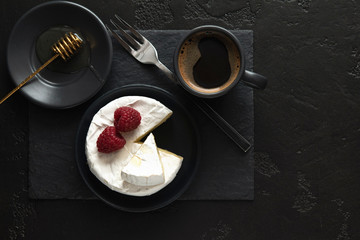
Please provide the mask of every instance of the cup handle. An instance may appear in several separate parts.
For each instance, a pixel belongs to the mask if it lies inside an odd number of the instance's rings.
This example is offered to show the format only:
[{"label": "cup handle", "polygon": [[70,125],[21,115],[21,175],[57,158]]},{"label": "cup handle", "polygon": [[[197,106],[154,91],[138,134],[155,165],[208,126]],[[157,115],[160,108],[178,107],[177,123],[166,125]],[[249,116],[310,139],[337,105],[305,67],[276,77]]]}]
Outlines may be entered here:
[{"label": "cup handle", "polygon": [[247,85],[253,88],[260,89],[265,89],[265,88],[267,84],[267,78],[262,75],[249,71],[245,70],[241,80]]}]

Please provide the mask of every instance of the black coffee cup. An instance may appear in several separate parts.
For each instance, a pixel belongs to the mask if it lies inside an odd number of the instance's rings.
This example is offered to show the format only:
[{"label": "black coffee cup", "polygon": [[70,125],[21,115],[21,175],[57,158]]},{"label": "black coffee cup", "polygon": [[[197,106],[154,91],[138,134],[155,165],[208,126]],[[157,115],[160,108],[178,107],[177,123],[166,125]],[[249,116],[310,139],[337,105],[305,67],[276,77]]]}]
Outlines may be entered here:
[{"label": "black coffee cup", "polygon": [[267,84],[267,79],[261,75],[244,69],[246,65],[244,52],[238,39],[229,31],[221,27],[212,25],[204,25],[196,28],[190,31],[180,42],[176,49],[174,56],[174,69],[179,82],[187,91],[198,97],[211,98],[217,97],[226,93],[234,87],[240,80],[248,86],[258,89],[264,89]]}]

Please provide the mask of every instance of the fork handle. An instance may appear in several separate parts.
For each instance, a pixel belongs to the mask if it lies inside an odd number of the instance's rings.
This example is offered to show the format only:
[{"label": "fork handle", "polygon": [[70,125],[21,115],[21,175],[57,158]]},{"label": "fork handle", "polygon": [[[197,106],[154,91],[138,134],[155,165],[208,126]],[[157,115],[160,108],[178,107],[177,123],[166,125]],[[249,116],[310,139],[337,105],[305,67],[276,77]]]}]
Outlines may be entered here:
[{"label": "fork handle", "polygon": [[159,61],[156,62],[158,63],[154,64],[166,75],[168,75],[166,76],[174,82],[174,83],[179,84],[178,80],[177,79],[177,78],[172,71],[167,68],[164,64]]},{"label": "fork handle", "polygon": [[[187,93],[187,97],[212,121],[231,139],[246,153],[251,147],[251,143],[245,138],[225,120],[203,100],[195,97],[185,91],[183,91]],[[162,71],[175,83],[180,87],[180,84],[173,72],[170,71],[165,65],[158,61],[155,65]]]},{"label": "fork handle", "polygon": [[212,108],[203,100],[202,99],[196,98],[191,95],[189,97],[196,106],[210,119],[236,144],[245,152],[247,152],[251,147],[251,143],[245,138],[234,128],[224,119]]}]

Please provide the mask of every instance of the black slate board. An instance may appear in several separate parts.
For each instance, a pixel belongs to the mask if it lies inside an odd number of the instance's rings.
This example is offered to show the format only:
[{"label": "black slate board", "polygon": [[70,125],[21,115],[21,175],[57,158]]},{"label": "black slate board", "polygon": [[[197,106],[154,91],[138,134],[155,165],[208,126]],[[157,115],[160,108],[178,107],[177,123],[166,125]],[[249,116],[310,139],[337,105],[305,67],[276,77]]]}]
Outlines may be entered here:
[{"label": "black slate board", "polygon": [[[75,108],[64,110],[57,110],[45,109],[32,104],[29,105],[29,197],[35,199],[91,199],[95,198],[81,178],[76,165],[74,150],[76,134],[79,122],[83,114],[92,101],[111,89],[129,84],[138,83],[150,84],[164,89],[171,92],[183,91],[168,80],[164,74],[154,66],[140,64],[123,50],[119,44],[113,38],[114,54],[111,72],[104,87],[91,101]],[[185,200],[252,200],[254,196],[254,170],[253,147],[246,154],[240,149],[215,125],[200,111],[198,115],[194,117],[200,129],[202,145],[202,155],[199,169],[193,182],[189,188],[179,199]],[[215,110],[253,144],[254,129],[253,118],[253,90],[240,83],[226,95],[219,98],[206,100]],[[153,44],[157,49],[160,60],[172,70],[172,58],[176,46],[186,30],[147,30],[142,32]],[[249,30],[232,31],[239,39],[242,44],[246,54],[247,64],[246,69],[251,70],[253,65],[253,32]]]}]

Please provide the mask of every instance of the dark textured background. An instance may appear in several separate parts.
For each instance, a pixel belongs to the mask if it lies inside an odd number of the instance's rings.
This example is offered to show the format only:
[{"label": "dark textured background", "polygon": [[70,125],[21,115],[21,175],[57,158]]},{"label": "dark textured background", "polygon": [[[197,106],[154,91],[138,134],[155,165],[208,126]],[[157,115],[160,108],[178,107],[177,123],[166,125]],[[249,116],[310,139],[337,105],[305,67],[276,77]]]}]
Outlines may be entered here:
[{"label": "dark textured background", "polygon": [[[133,214],[116,211],[99,201],[73,201],[69,200],[43,201],[29,201],[27,189],[28,103],[20,94],[14,95],[9,102],[0,106],[0,239],[110,239],[114,238],[135,239],[178,239],[325,239],[360,239],[360,211],[360,160],[360,97],[360,3],[356,1],[273,0],[213,1],[194,0],[182,1],[157,1],[135,0],[131,1],[75,1],[89,8],[105,21],[117,13],[140,29],[189,29],[204,24],[216,24],[231,29],[250,29],[254,31],[254,70],[270,78],[268,88],[255,94],[255,201],[178,201],[161,210],[145,214]],[[6,43],[12,27],[22,14],[42,1],[5,0],[0,2],[1,35],[0,40],[0,96],[4,95],[13,88],[6,67]]]}]

